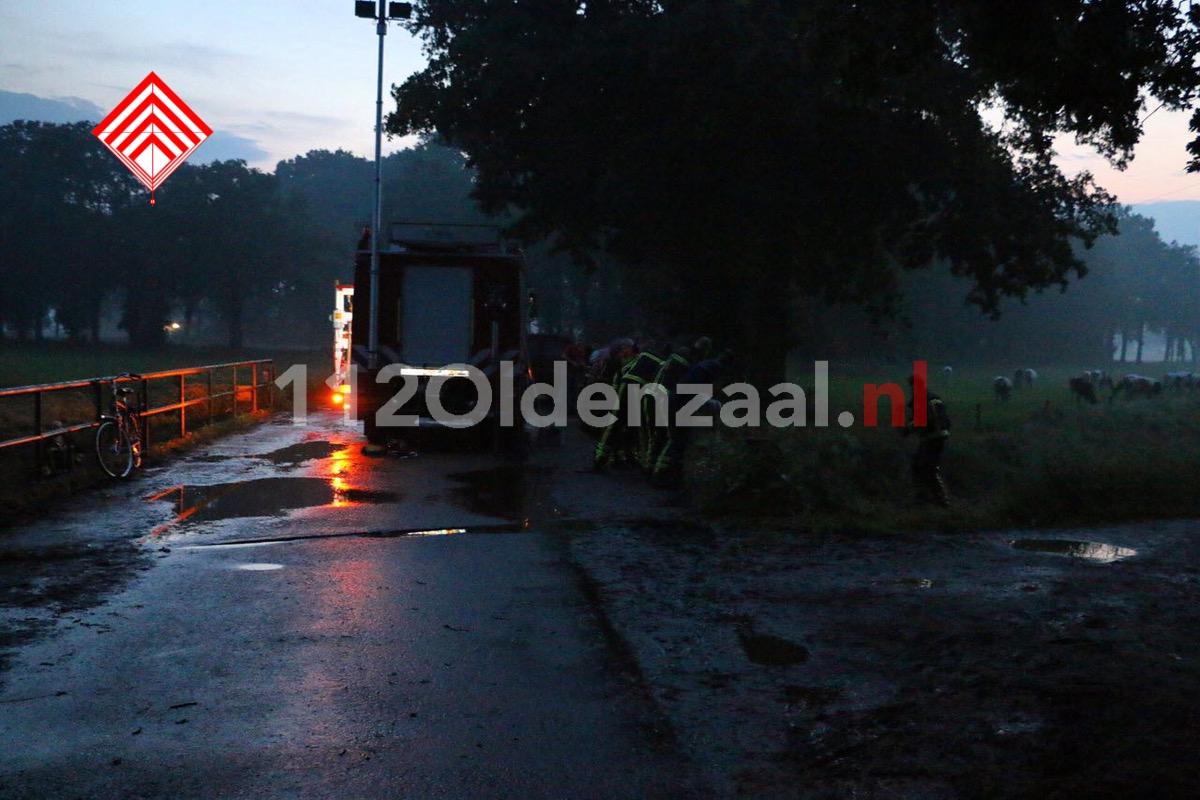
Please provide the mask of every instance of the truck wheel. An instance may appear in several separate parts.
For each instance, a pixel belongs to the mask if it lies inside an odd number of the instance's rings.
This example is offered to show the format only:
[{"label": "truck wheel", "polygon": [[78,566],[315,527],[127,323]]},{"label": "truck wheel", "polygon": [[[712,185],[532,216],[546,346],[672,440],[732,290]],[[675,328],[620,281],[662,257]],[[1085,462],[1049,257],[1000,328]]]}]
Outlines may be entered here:
[{"label": "truck wheel", "polygon": [[364,435],[370,444],[379,445],[383,445],[387,442],[383,431],[376,421],[376,417],[375,413],[370,413],[364,417],[363,421],[364,425]]}]

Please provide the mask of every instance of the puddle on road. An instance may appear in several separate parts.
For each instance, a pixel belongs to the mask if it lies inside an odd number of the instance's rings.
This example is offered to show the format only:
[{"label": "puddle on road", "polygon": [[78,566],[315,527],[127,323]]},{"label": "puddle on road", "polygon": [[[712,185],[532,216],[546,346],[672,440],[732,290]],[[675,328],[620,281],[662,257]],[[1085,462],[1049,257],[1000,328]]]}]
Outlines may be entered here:
[{"label": "puddle on road", "polygon": [[1019,539],[1008,542],[1010,546],[1019,550],[1068,556],[1103,563],[1110,563],[1137,555],[1137,550],[1103,543],[1082,541],[1050,539]]},{"label": "puddle on road", "polygon": [[345,446],[326,441],[319,440],[302,442],[278,449],[269,453],[256,455],[252,457],[269,461],[276,465],[287,466],[296,466],[306,461],[327,458]]},{"label": "puddle on road", "polygon": [[809,660],[809,650],[804,646],[779,637],[767,634],[751,634],[739,633],[739,639],[744,652],[753,663],[769,666],[784,666],[805,663]]},{"label": "puddle on road", "polygon": [[293,509],[322,506],[346,506],[367,503],[397,502],[401,497],[394,492],[344,487],[340,479],[306,478],[283,478],[275,477],[230,483],[174,487],[147,498],[153,501],[168,501],[176,505],[176,523],[213,521],[234,518],[282,515]]},{"label": "puddle on road", "polygon": [[219,463],[235,459],[246,458],[262,459],[279,466],[294,467],[310,460],[327,458],[345,447],[326,440],[300,442],[268,453],[249,455],[215,454],[192,455],[186,459],[191,463]]}]

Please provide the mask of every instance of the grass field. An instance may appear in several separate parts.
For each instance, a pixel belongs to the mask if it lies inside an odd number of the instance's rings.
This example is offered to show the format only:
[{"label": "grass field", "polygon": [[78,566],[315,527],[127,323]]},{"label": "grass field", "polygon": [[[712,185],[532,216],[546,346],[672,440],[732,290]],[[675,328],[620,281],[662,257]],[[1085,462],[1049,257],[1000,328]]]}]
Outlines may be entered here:
[{"label": "grass field", "polygon": [[[1066,382],[1085,367],[1041,368],[1035,387],[1015,391],[1007,403],[994,398],[991,379],[1012,369],[959,369],[951,379],[930,368],[930,387],[944,398],[954,423],[941,470],[955,502],[949,511],[916,503],[909,467],[916,437],[902,437],[889,423],[888,402],[880,403],[877,428],[863,425],[863,384],[894,382],[907,389],[905,366],[830,368],[829,427],[815,427],[810,398],[806,428],[721,428],[699,438],[689,466],[689,484],[698,505],[712,515],[783,518],[802,528],[905,529],[928,527],[963,529],[1087,524],[1200,515],[1200,392],[1166,392],[1158,398],[1109,398],[1103,391],[1096,406],[1076,402]],[[1130,364],[1125,371],[1160,377],[1175,366]],[[857,422],[845,429],[836,424],[840,411],[852,411]],[[808,391],[813,383],[811,370],[792,379]]]},{"label": "grass field", "polygon": [[[310,366],[310,380],[322,370],[329,372],[333,357],[326,352],[303,351],[278,351],[250,348],[238,351],[221,348],[197,348],[173,346],[151,351],[140,351],[118,346],[83,346],[60,342],[16,344],[0,342],[0,388],[102,377],[125,372],[143,373],[266,358],[275,359],[279,374],[293,363],[303,363]],[[317,381],[329,376],[323,374]]]}]

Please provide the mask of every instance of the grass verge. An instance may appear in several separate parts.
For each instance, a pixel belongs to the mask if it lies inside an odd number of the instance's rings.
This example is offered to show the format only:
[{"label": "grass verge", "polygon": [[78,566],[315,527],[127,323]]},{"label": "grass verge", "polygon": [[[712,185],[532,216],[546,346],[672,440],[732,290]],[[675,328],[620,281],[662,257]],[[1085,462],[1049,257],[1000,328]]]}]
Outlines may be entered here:
[{"label": "grass verge", "polygon": [[[958,530],[1082,525],[1200,516],[1200,393],[1166,393],[1162,397],[1107,400],[1094,406],[1077,404],[1065,387],[1072,370],[1048,370],[1041,383],[1003,403],[991,395],[989,374],[933,382],[951,408],[954,424],[941,469],[954,501],[949,511],[917,502],[910,472],[915,437],[902,437],[888,423],[886,404],[880,411],[878,427],[717,428],[699,437],[689,457],[687,482],[694,505],[703,513],[716,519],[768,520],[804,529],[887,531],[922,529]],[[903,381],[903,374],[886,378],[850,374],[835,377],[830,383],[830,418],[862,401],[862,382]]]}]

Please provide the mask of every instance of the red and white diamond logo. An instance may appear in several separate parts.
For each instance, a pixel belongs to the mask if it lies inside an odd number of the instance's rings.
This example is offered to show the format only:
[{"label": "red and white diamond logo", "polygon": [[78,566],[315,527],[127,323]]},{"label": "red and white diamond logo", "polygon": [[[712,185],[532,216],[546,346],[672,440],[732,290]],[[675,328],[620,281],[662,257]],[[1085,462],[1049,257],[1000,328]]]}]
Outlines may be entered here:
[{"label": "red and white diamond logo", "polygon": [[151,204],[154,204],[153,191],[213,132],[155,73],[151,72],[92,132],[116,155],[151,192]]}]

